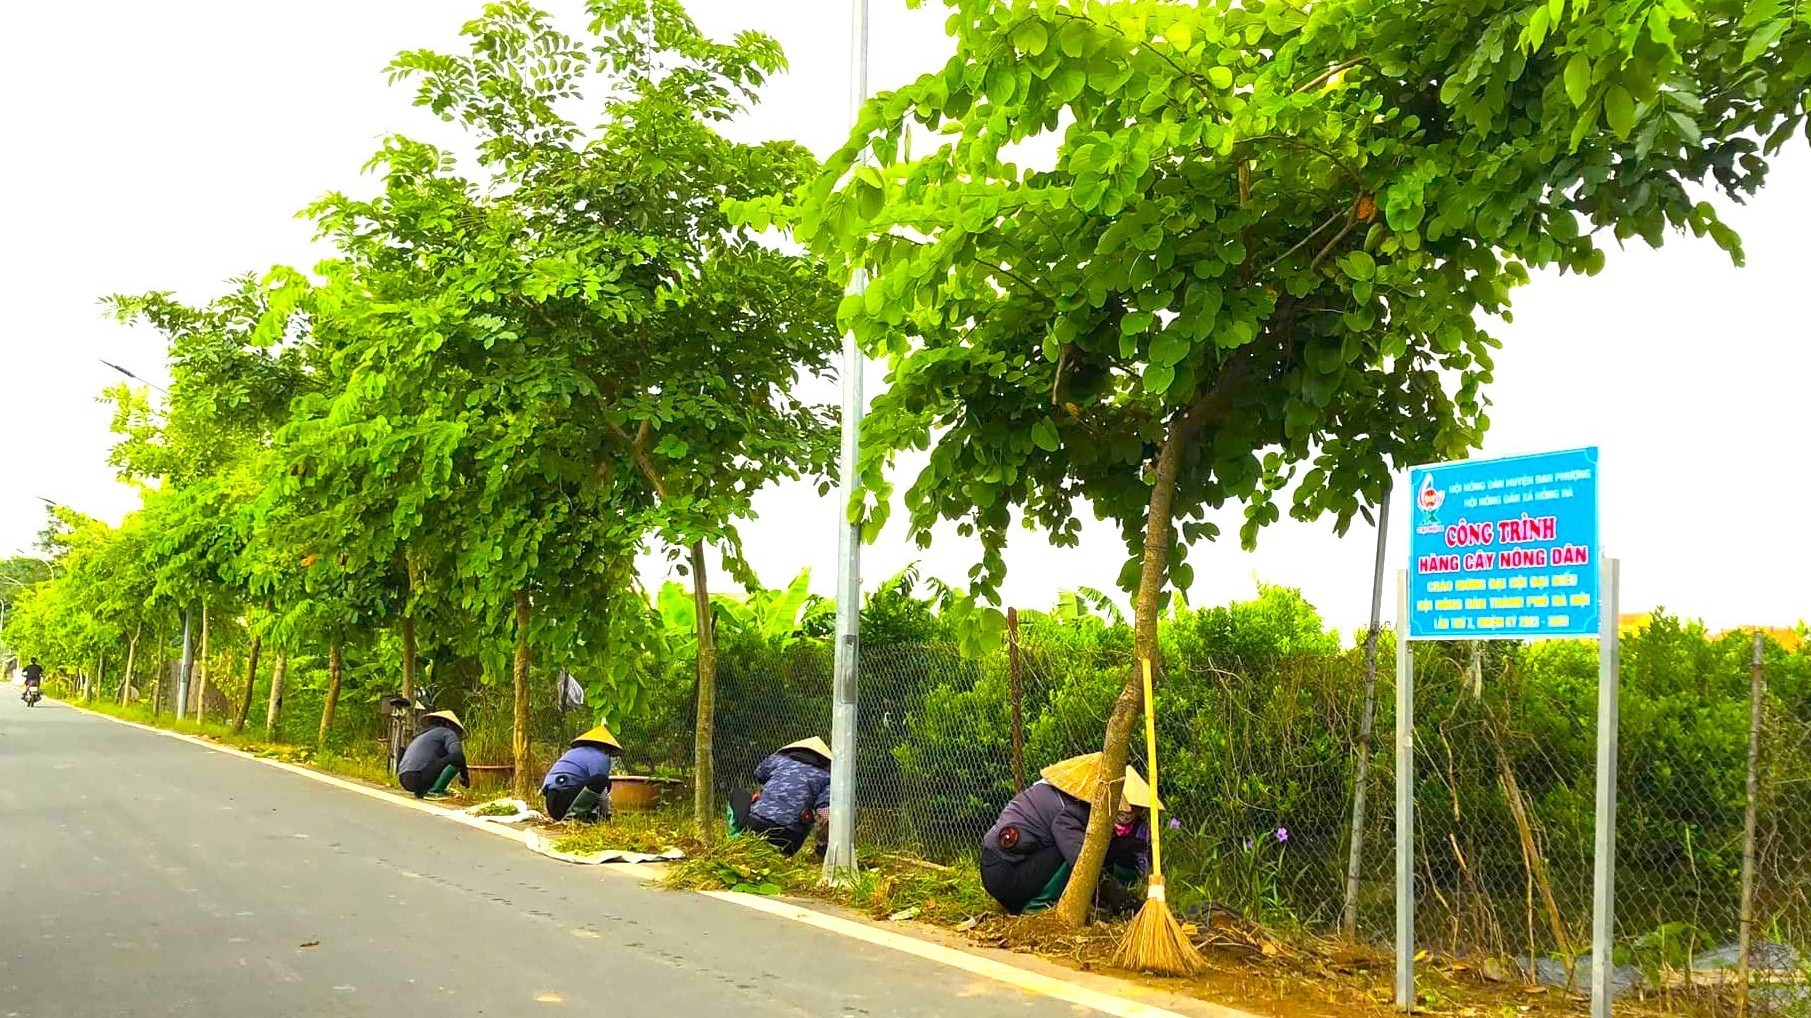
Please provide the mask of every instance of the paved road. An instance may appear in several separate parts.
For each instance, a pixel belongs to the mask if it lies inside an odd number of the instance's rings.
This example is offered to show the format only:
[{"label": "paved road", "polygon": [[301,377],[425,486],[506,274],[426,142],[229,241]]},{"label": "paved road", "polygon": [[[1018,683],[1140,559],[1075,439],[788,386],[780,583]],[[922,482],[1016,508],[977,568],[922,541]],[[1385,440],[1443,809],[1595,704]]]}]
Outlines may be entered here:
[{"label": "paved road", "polygon": [[538,857],[508,841],[451,822],[46,702],[28,712],[11,686],[0,685],[0,1018],[383,1016],[389,1018],[494,1015],[716,1016],[995,1018],[1093,1013],[921,960],[703,897],[651,889],[633,880]]}]

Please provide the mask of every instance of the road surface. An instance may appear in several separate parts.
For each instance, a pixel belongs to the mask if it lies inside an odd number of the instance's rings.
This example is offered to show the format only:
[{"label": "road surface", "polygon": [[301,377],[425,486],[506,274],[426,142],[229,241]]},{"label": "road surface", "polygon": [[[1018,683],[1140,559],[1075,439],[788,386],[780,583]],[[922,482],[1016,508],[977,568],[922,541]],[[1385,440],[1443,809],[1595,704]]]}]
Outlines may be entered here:
[{"label": "road surface", "polygon": [[998,1018],[1095,1013],[913,957],[701,896],[663,891],[630,879],[540,857],[505,839],[246,760],[108,721],[49,701],[27,711],[13,686],[0,685],[0,1018],[100,1018],[104,1016],[230,1018],[450,1018],[473,1015],[702,1016]]}]

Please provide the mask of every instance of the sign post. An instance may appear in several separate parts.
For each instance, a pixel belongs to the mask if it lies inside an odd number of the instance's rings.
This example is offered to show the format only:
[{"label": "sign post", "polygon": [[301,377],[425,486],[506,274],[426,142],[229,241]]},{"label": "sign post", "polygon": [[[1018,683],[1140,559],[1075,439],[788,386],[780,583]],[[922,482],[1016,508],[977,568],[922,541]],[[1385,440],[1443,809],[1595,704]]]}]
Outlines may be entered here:
[{"label": "sign post", "polygon": [[1399,599],[1397,722],[1397,918],[1396,1001],[1405,1012],[1414,1007],[1414,697],[1411,641],[1559,638],[1596,638],[1600,643],[1593,947],[1593,1018],[1609,1018],[1609,973],[1613,927],[1617,720],[1617,567],[1601,555],[1598,512],[1598,451],[1587,448],[1511,458],[1460,461],[1412,468],[1409,478],[1412,497],[1409,562]]}]

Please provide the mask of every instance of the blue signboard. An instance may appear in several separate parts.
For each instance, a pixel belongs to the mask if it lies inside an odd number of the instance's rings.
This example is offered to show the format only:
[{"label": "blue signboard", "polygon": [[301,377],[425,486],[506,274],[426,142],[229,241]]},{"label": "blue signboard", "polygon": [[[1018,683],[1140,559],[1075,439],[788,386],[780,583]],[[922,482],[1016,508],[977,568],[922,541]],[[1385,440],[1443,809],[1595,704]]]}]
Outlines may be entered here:
[{"label": "blue signboard", "polygon": [[1600,553],[1598,523],[1598,450],[1588,448],[1501,459],[1464,461],[1414,468],[1409,474],[1413,497],[1409,602],[1409,638],[1460,640],[1598,636],[1600,621]]}]

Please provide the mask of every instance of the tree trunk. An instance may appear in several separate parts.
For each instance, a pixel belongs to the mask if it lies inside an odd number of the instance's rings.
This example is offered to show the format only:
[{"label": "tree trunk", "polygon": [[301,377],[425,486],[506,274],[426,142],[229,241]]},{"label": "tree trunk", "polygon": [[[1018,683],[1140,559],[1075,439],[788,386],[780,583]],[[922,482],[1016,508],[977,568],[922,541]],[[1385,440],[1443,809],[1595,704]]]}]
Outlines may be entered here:
[{"label": "tree trunk", "polygon": [[209,664],[210,616],[208,608],[204,604],[202,614],[200,654],[197,663],[195,685],[195,719],[198,726],[203,723],[205,714],[205,697],[207,686]]},{"label": "tree trunk", "polygon": [[168,677],[170,663],[167,645],[163,641],[161,629],[154,629],[154,642],[158,649],[155,677],[151,693],[151,701],[153,721],[158,717],[164,690]]},{"label": "tree trunk", "polygon": [[133,673],[136,662],[136,649],[142,630],[142,624],[136,626],[129,643],[127,660],[120,687],[119,702],[121,706],[126,706],[130,700]]},{"label": "tree trunk", "polygon": [[1160,673],[1157,638],[1159,602],[1165,583],[1172,526],[1173,503],[1183,455],[1195,429],[1193,415],[1176,415],[1168,425],[1156,462],[1147,514],[1141,575],[1135,605],[1135,654],[1107,725],[1102,753],[1101,780],[1091,809],[1084,842],[1065,890],[1054,911],[1059,923],[1078,928],[1086,923],[1110,838],[1114,813],[1130,748],[1130,739],[1143,707],[1142,676],[1137,661],[1148,658]]},{"label": "tree trunk", "polygon": [[327,739],[340,692],[343,669],[343,655],[341,638],[337,634],[330,640],[329,655],[329,684],[323,706],[321,720],[317,737],[317,749],[323,748]]},{"label": "tree trunk", "polygon": [[400,624],[400,630],[402,646],[402,677],[401,694],[404,699],[413,702],[415,693],[417,668],[417,655],[416,636],[414,619],[405,613]]},{"label": "tree trunk", "polygon": [[270,694],[267,712],[266,730],[269,738],[275,739],[282,706],[282,694],[287,665],[287,653],[280,650],[272,673]]},{"label": "tree trunk", "polygon": [[700,541],[693,544],[690,552],[697,637],[697,671],[694,773],[694,820],[701,834],[709,836],[714,818],[714,752],[713,748],[715,689],[717,657],[704,544]]},{"label": "tree trunk", "polygon": [[512,671],[514,697],[513,758],[513,789],[516,797],[530,799],[533,792],[533,777],[530,773],[530,703],[529,690],[530,652],[529,630],[532,608],[529,591],[524,589],[517,592],[515,599],[515,644]]},{"label": "tree trunk", "polygon": [[401,696],[412,704],[414,700],[418,665],[418,652],[414,613],[414,599],[416,583],[413,563],[405,556],[406,599],[400,625],[402,648],[402,677]]},{"label": "tree trunk", "polygon": [[245,689],[239,704],[234,721],[233,730],[236,734],[244,731],[253,699],[255,683],[261,648],[261,636],[254,636],[249,647]]},{"label": "tree trunk", "polygon": [[97,666],[89,682],[84,687],[84,698],[86,702],[91,704],[96,698],[97,691],[104,678],[104,651],[97,653]]}]

